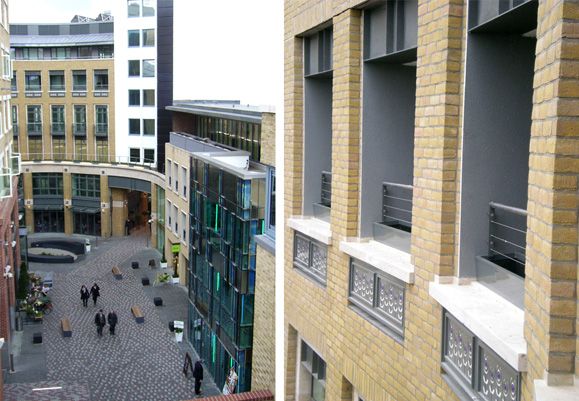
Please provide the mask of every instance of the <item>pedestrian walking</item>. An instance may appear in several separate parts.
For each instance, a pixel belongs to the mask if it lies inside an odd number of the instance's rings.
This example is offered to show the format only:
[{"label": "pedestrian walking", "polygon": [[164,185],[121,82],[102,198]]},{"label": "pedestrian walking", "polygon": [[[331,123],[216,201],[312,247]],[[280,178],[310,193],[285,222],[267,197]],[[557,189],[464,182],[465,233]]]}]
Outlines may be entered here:
[{"label": "pedestrian walking", "polygon": [[94,306],[96,306],[97,300],[97,299],[100,295],[100,287],[96,284],[98,283],[94,283],[90,291],[91,296],[92,294],[93,303],[94,301]]},{"label": "pedestrian walking", "polygon": [[238,379],[238,376],[235,370],[235,366],[231,366],[228,377],[227,378],[224,384],[223,391],[223,395],[227,395],[234,394],[235,392],[236,387]]},{"label": "pedestrian walking", "polygon": [[194,367],[193,372],[193,376],[195,380],[195,393],[196,395],[200,395],[201,391],[201,383],[203,379],[203,368],[202,364],[200,360],[197,360]]},{"label": "pedestrian walking", "polygon": [[118,318],[116,313],[113,309],[113,311],[109,312],[107,316],[107,320],[109,325],[109,329],[110,335],[115,335],[115,328],[118,322]]},{"label": "pedestrian walking", "polygon": [[100,310],[95,316],[95,324],[97,327],[97,333],[99,337],[102,337],[103,329],[106,324],[106,319],[102,309],[100,309]]},{"label": "pedestrian walking", "polygon": [[83,284],[81,287],[80,293],[82,302],[84,307],[87,307],[88,301],[88,300],[90,297],[90,293],[87,287]]}]

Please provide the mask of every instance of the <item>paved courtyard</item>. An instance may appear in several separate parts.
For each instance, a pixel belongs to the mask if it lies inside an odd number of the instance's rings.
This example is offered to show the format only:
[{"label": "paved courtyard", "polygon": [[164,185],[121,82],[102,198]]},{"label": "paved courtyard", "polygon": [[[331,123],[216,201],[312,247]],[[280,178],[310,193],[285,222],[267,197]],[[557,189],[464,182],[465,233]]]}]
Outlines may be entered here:
[{"label": "paved courtyard", "polygon": [[[50,293],[55,310],[46,316],[42,325],[25,325],[25,329],[15,340],[14,345],[22,344],[15,356],[15,373],[8,375],[4,392],[6,401],[50,400],[101,401],[117,400],[122,401],[173,401],[194,398],[193,378],[185,378],[182,372],[185,351],[190,352],[194,362],[198,358],[186,343],[176,344],[174,334],[169,331],[167,322],[171,320],[187,320],[187,293],[182,287],[170,285],[152,285],[160,269],[149,269],[148,260],[155,258],[158,266],[159,252],[146,248],[145,237],[137,234],[129,237],[100,241],[96,250],[93,241],[93,251],[73,265],[45,265],[30,263],[30,271],[41,272],[53,271],[54,286]],[[119,318],[116,337],[108,335],[108,325],[102,338],[97,337],[94,315],[101,307],[106,313],[114,308]],[[87,309],[82,306],[79,291],[82,284],[90,288],[95,281],[101,287],[101,295],[95,308],[90,300]],[[59,320],[64,317],[69,318],[73,332],[72,338],[63,338]],[[207,375],[203,385],[203,396],[218,395],[218,390]],[[131,313],[132,305],[139,305],[145,317],[145,324],[137,324]],[[43,331],[43,345],[33,345],[31,340],[32,332]],[[124,279],[116,280],[111,273],[111,267],[120,266]],[[155,296],[162,296],[165,305],[157,308],[151,300]],[[151,287],[143,287],[140,280],[144,276],[150,277]],[[36,391],[32,388],[61,387],[61,389]],[[131,261],[139,261],[140,269],[131,269]]]}]

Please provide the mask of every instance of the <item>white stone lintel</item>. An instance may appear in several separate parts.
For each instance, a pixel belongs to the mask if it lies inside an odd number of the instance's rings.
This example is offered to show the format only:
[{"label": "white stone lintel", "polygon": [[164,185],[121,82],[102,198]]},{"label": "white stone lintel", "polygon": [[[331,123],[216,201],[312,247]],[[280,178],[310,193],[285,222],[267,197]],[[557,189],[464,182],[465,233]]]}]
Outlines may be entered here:
[{"label": "white stone lintel", "polygon": [[372,240],[365,242],[361,240],[353,239],[349,239],[340,242],[340,250],[350,256],[376,268],[406,283],[410,284],[414,284],[414,268],[411,263],[410,254]]},{"label": "white stone lintel", "polygon": [[305,216],[293,216],[287,219],[287,224],[290,228],[316,240],[327,245],[331,245],[331,238],[332,236],[330,224],[316,218]]},{"label": "white stone lintel", "polygon": [[429,286],[429,293],[435,300],[511,366],[519,372],[525,372],[527,368],[527,344],[524,338],[524,311],[491,290],[477,282],[473,282],[467,285],[443,284],[431,282]]}]

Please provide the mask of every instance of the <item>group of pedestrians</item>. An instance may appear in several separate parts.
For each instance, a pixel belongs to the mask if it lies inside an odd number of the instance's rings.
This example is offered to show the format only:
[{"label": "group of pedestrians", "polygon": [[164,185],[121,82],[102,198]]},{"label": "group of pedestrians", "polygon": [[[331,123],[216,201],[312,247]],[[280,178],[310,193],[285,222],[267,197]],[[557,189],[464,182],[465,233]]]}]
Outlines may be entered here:
[{"label": "group of pedestrians", "polygon": [[[110,311],[106,317],[105,316],[103,309],[100,309],[95,316],[94,322],[97,327],[97,333],[100,338],[103,334],[103,329],[108,321],[110,335],[115,335],[115,329],[118,322],[118,316],[114,310]],[[81,286],[80,293],[81,299],[84,307],[87,307],[89,298],[92,297],[95,306],[96,306],[98,297],[100,296],[100,288],[97,283],[94,283],[90,290],[84,285]]]}]

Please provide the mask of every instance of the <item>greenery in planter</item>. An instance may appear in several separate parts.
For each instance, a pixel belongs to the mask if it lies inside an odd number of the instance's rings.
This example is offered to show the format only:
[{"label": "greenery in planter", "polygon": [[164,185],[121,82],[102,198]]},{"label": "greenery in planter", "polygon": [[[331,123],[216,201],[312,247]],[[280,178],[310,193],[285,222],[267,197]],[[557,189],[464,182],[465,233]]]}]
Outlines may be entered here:
[{"label": "greenery in planter", "polygon": [[161,283],[165,283],[169,282],[169,281],[171,277],[168,273],[162,273],[157,276],[156,282]]},{"label": "greenery in planter", "polygon": [[183,331],[183,329],[181,328],[175,328],[175,333],[182,333]]},{"label": "greenery in planter", "polygon": [[162,263],[167,263],[167,261],[165,257],[165,247],[163,247],[161,260],[159,261]]},{"label": "greenery in planter", "polygon": [[25,262],[21,262],[18,284],[18,290],[16,295],[18,300],[24,300],[28,294],[28,290],[30,282],[30,278],[28,272],[27,266]]}]

